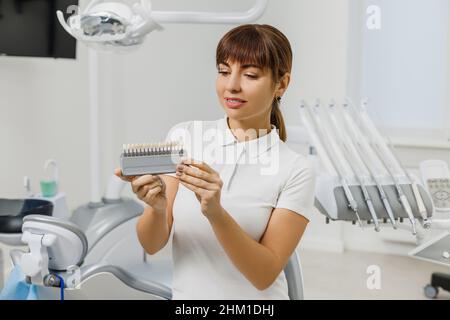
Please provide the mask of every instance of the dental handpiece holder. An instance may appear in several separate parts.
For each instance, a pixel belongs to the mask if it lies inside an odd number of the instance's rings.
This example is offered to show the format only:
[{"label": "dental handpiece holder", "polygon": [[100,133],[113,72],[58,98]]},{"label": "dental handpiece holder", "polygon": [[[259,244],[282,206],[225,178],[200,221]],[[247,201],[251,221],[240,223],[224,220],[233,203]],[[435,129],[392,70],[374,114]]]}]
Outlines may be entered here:
[{"label": "dental handpiece holder", "polygon": [[[14,262],[19,265],[26,278],[27,282],[37,285],[50,286],[59,286],[60,283],[54,279],[59,279],[58,273],[72,270],[82,264],[83,260],[86,255],[88,246],[86,237],[75,224],[61,219],[39,215],[29,215],[23,219],[22,233],[23,231],[22,241],[29,247],[29,252],[24,252],[17,250],[11,253]],[[75,281],[64,281],[67,288]]]},{"label": "dental handpiece holder", "polygon": [[[318,175],[316,186],[316,196],[315,205],[319,212],[325,216],[327,220],[338,221],[356,222],[355,213],[349,205],[345,196],[344,189],[338,177],[322,172],[322,173]],[[397,196],[395,186],[390,181],[390,177],[381,177],[381,185],[392,208],[394,216],[397,220],[407,220],[408,216]],[[354,178],[348,180],[348,186],[354,198],[360,219],[367,222],[368,225],[373,224],[373,220],[366,203],[360,186]],[[379,194],[376,184],[372,180],[366,183],[368,193],[371,197],[376,214],[381,223],[387,223],[389,218]],[[411,207],[414,217],[423,224],[423,218],[416,203],[415,197],[412,188],[411,183],[405,179],[401,179],[401,187]],[[432,201],[428,193],[422,185],[418,185],[419,191],[422,197],[427,213],[427,217],[431,219],[434,209]]]},{"label": "dental handpiece holder", "polygon": [[366,112],[365,101],[360,109],[355,107],[349,101],[345,101],[341,106],[332,101],[328,106],[317,100],[313,107],[303,100],[299,109],[302,122],[308,133],[310,144],[310,150],[316,150],[313,156],[317,157],[315,163],[320,163],[317,168],[318,177],[316,187],[316,206],[320,212],[326,216],[328,220],[357,221],[362,228],[364,223],[373,224],[376,231],[380,231],[382,224],[389,222],[395,230],[399,227],[398,223],[406,219],[410,222],[412,234],[417,235],[418,229],[417,221],[426,229],[431,227],[430,219],[434,211],[433,203],[429,194],[423,186],[419,179],[411,174],[403,167],[393,151],[389,149],[384,139]]}]

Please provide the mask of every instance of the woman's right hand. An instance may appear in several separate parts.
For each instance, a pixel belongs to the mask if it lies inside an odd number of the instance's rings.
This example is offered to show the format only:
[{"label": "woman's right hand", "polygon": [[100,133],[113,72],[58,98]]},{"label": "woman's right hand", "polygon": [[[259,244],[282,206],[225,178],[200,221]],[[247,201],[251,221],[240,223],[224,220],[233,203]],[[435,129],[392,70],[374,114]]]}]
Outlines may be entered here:
[{"label": "woman's right hand", "polygon": [[150,206],[156,211],[165,213],[167,206],[167,200],[165,192],[166,187],[164,181],[157,175],[128,176],[123,176],[120,168],[115,168],[114,174],[120,178],[124,181],[131,183],[132,191],[136,194],[139,199],[143,201]]}]

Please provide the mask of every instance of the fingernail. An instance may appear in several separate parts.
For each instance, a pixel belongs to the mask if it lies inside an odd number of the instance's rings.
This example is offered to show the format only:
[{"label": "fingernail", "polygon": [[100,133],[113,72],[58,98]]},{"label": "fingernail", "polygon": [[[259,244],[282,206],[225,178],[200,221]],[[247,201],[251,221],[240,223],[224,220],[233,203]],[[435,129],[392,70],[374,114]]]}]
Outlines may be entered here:
[{"label": "fingernail", "polygon": [[176,172],[177,177],[178,176],[181,176],[183,174],[180,172]]}]

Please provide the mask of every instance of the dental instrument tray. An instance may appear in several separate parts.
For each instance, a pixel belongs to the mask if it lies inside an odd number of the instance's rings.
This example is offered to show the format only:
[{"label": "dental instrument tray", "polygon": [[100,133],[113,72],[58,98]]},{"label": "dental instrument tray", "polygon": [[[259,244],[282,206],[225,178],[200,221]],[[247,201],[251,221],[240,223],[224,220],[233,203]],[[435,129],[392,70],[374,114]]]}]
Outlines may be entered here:
[{"label": "dental instrument tray", "polygon": [[122,173],[125,176],[133,176],[149,174],[153,174],[176,173],[176,166],[186,154],[185,150],[180,142],[167,142],[165,143],[133,144],[128,144],[123,146],[123,151],[120,158]]}]

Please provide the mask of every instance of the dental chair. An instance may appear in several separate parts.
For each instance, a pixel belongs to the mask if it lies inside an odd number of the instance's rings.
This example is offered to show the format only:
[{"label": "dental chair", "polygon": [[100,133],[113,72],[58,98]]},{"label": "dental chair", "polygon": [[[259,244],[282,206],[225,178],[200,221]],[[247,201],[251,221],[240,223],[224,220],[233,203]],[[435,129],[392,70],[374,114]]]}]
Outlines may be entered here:
[{"label": "dental chair", "polygon": [[[105,234],[101,237],[101,227],[106,231],[109,227],[102,226],[105,221],[98,220],[95,228],[97,232],[90,230],[86,233],[75,223],[49,216],[39,215],[28,215],[23,220],[22,230],[23,234],[22,239],[27,245],[30,251],[14,250],[10,253],[13,265],[20,266],[26,277],[27,282],[36,284],[40,299],[58,299],[60,295],[60,288],[62,284],[66,288],[65,299],[171,299],[172,264],[169,245],[165,247],[160,253],[147,257],[140,248],[139,253],[140,259],[136,259],[135,244],[140,247],[134,230],[136,219],[127,221],[133,225],[133,230],[127,227],[121,229],[128,230],[128,236],[117,242],[107,250],[102,259],[90,263],[95,246],[89,244],[90,240],[100,242],[109,235]],[[290,300],[303,299],[303,280],[298,256],[295,251],[284,270],[287,280]],[[124,246],[128,248],[129,260],[123,255],[114,261],[111,257],[123,251]],[[97,248],[96,258],[101,250]],[[115,230],[120,235],[123,231]],[[119,225],[114,229],[120,229]]]},{"label": "dental chair", "polygon": [[[10,253],[13,266],[20,266],[29,282],[37,285],[39,297],[43,299],[58,299],[60,295],[60,276],[64,283],[66,299],[171,299],[172,260],[171,249],[171,241],[155,255],[147,255],[138,241],[136,230],[137,221],[144,210],[143,206],[134,200],[120,196],[126,183],[114,176],[110,180],[105,194],[100,203],[87,203],[75,209],[69,219],[62,218],[51,202],[33,199],[4,201],[0,202],[0,242],[15,246]],[[303,299],[303,281],[298,256],[294,253],[285,268],[285,274],[287,279],[290,299]]]}]

